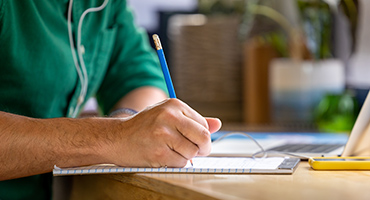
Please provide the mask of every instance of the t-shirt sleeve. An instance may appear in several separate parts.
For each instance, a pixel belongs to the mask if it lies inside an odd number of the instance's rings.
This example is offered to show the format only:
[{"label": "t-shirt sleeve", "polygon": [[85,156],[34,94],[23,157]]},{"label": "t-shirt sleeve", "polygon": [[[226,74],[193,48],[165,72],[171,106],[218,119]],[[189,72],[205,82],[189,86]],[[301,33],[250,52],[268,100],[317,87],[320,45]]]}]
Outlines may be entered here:
[{"label": "t-shirt sleeve", "polygon": [[5,8],[4,4],[5,4],[3,0],[0,0],[0,29],[1,31],[2,21],[4,10],[4,6]]},{"label": "t-shirt sleeve", "polygon": [[115,43],[108,70],[100,87],[96,95],[98,102],[103,114],[108,114],[109,110],[124,96],[131,91],[142,86],[151,86],[159,88],[166,92],[166,88],[163,76],[158,59],[153,48],[150,46],[149,39],[146,33],[135,26],[132,12],[126,5],[126,1],[122,1],[115,6],[117,11],[115,18],[116,23],[112,26],[117,29],[117,34],[115,39]]}]

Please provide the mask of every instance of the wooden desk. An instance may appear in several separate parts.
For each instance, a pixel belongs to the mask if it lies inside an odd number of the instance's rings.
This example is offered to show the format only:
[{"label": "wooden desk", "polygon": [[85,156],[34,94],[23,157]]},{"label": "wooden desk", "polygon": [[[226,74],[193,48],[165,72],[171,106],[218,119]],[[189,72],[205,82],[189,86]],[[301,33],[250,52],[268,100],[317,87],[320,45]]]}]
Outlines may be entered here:
[{"label": "wooden desk", "polygon": [[292,175],[204,175],[174,174],[124,174],[102,175],[93,175],[75,176],[73,186],[72,195],[72,199],[170,199],[266,199],[305,199],[314,200],[318,199],[337,200],[370,199],[370,171],[315,171],[310,168],[307,162],[301,162],[296,172]]}]

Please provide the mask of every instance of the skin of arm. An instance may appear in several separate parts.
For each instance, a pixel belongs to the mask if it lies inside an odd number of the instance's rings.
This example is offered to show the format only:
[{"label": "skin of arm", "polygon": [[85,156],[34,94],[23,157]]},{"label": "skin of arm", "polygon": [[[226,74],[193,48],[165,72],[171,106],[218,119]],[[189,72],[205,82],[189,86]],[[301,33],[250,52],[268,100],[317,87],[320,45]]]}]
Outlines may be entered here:
[{"label": "skin of arm", "polygon": [[[148,86],[146,87],[141,87],[134,90],[130,92],[126,95],[119,101],[115,104],[115,105],[111,110],[111,112],[120,108],[129,108],[138,111],[140,111],[146,108],[146,107],[154,104],[164,100],[167,98],[167,95],[160,89],[154,87],[150,87]],[[113,117],[125,117],[130,116],[127,114],[122,114],[118,115]]]},{"label": "skin of arm", "polygon": [[[205,118],[178,99],[167,99],[142,110],[142,105],[131,104],[132,93],[118,103],[116,107],[122,106],[140,110],[142,111],[134,116],[123,118],[91,118],[73,119],[67,118],[37,119],[0,112],[0,159],[2,163],[0,167],[0,181],[49,172],[53,169],[54,164],[60,167],[67,167],[106,163],[110,163],[122,166],[134,166],[159,167],[163,166],[176,167],[184,167],[188,160],[196,156],[205,156],[209,154],[211,149],[210,134],[218,130],[221,126],[220,120],[213,118]],[[138,90],[150,88],[142,88],[132,92],[138,92],[133,96],[142,95]],[[159,94],[158,99],[162,98]]]}]

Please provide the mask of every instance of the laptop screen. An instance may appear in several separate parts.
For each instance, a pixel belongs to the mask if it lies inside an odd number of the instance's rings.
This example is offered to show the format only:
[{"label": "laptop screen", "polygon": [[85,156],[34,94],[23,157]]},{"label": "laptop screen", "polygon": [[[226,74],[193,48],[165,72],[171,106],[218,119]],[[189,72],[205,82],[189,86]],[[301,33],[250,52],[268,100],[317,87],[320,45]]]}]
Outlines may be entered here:
[{"label": "laptop screen", "polygon": [[370,128],[369,124],[370,120],[370,90],[369,92],[364,103],[358,116],[354,126],[351,132],[349,139],[341,156],[343,157],[354,156],[370,156]]}]

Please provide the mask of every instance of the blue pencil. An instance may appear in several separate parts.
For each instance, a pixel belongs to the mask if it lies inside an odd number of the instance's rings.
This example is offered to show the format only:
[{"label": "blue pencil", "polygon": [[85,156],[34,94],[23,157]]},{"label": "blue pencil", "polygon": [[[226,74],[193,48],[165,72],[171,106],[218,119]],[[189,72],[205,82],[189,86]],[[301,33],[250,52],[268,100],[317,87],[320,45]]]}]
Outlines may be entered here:
[{"label": "blue pencil", "polygon": [[[176,98],[176,96],[174,88],[169,71],[166,60],[164,54],[162,46],[158,35],[154,33],[153,38],[156,48],[162,70],[165,80],[168,91],[170,98]],[[193,166],[193,162],[194,161],[190,160],[191,165]]]},{"label": "blue pencil", "polygon": [[162,46],[158,35],[154,33],[153,38],[156,48],[162,70],[165,80],[167,88],[170,98],[176,98],[176,96],[174,88],[169,71],[166,60],[164,54]]}]

